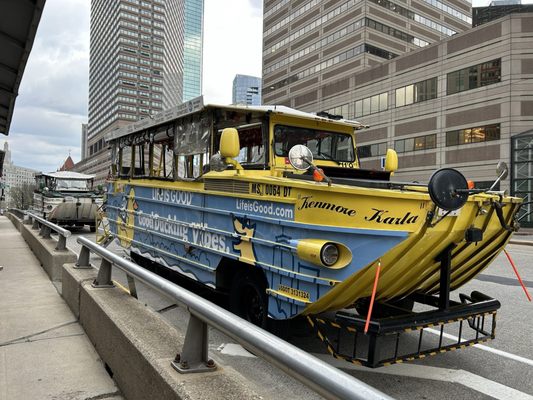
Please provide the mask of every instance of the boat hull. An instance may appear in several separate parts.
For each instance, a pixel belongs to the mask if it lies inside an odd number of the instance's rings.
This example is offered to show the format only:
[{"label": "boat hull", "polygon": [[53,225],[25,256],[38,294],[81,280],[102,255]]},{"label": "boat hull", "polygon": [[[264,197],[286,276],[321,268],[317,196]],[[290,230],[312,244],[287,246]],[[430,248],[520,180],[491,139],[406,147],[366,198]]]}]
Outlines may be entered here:
[{"label": "boat hull", "polygon": [[[440,219],[427,193],[320,185],[310,182],[293,182],[269,177],[248,181],[230,178],[190,182],[118,181],[111,183],[108,193],[107,210],[111,231],[121,245],[142,256],[215,289],[221,288],[219,266],[226,263],[254,266],[262,270],[267,282],[269,317],[276,319],[285,319],[304,314],[312,314],[349,307],[358,299],[370,296],[377,262],[381,262],[382,270],[377,293],[379,299],[402,298],[414,292],[432,294],[439,292],[439,264],[436,258],[448,246],[455,245],[452,255],[451,289],[456,289],[474,277],[502,250],[511,235],[502,226],[491,204],[497,196],[473,195],[457,215],[447,215]],[[299,244],[309,240],[338,243],[347,248],[351,259],[345,265],[329,268],[300,255]],[[519,206],[519,199],[507,199],[503,210],[506,221],[510,224]],[[480,228],[484,236],[477,244],[465,242],[465,231],[472,227]]]}]

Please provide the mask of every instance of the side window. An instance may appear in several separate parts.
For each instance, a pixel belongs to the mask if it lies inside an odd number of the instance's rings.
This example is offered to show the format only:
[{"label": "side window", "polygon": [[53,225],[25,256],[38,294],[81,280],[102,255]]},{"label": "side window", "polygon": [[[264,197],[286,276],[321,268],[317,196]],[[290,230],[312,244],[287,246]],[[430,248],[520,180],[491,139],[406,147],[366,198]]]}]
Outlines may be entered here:
[{"label": "side window", "polygon": [[120,167],[120,176],[125,177],[129,176],[131,168],[131,147],[128,146],[123,148],[120,151],[121,153],[119,157]]},{"label": "side window", "polygon": [[175,126],[175,137],[174,148],[176,172],[176,178],[186,180],[195,180],[202,176],[206,168],[204,168],[209,161],[209,150],[211,142],[211,134],[212,128],[210,115],[205,114],[203,115],[196,115],[189,118],[185,119]]},{"label": "side window", "polygon": [[196,179],[200,177],[204,172],[204,167],[208,161],[208,152],[203,154],[197,154],[186,156],[181,155],[177,156],[177,174],[178,178],[187,180],[190,179]]},{"label": "side window", "polygon": [[167,143],[155,143],[153,146],[153,159],[151,171],[151,176],[169,179],[173,179],[173,161],[174,155],[172,142]]},{"label": "side window", "polygon": [[248,129],[239,130],[240,152],[236,160],[246,169],[246,165],[264,164],[266,159],[265,154],[265,148],[263,139],[261,126]]},{"label": "side window", "polygon": [[[245,169],[263,168],[268,161],[265,144],[266,141],[263,135],[263,126],[259,123],[252,127],[248,127],[243,129],[237,127],[239,135],[240,151],[236,159],[243,167]],[[215,152],[219,150],[220,140],[223,129],[218,129],[215,141]]]},{"label": "side window", "polygon": [[137,177],[141,177],[146,175],[145,172],[145,160],[147,155],[145,152],[145,147],[147,146],[141,145],[137,145],[139,146],[134,146],[134,168],[133,175]]}]

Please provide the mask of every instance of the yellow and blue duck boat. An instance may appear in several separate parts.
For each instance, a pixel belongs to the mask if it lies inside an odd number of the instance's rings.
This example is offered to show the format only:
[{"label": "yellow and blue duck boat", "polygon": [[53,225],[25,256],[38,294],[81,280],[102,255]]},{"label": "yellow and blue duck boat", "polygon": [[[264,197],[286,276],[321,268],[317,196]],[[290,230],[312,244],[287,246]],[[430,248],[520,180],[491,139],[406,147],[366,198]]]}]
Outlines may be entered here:
[{"label": "yellow and blue duck boat", "polygon": [[[391,176],[398,165],[395,151],[388,150],[384,171],[361,170],[356,152],[355,137],[362,124],[327,115],[314,115],[279,106],[246,107],[206,105],[198,98],[148,119],[112,132],[107,137],[113,156],[112,174],[107,197],[107,212],[112,233],[139,263],[174,271],[208,287],[229,294],[231,306],[236,313],[259,325],[265,325],[267,319],[289,319],[299,315],[315,315],[352,306],[371,297],[377,263],[381,266],[375,301],[389,303],[413,296],[431,296],[457,289],[479,274],[501,252],[518,225],[514,219],[522,201],[503,192],[469,188],[466,179],[457,171],[450,169],[435,171],[428,184],[393,181]],[[443,281],[443,259],[447,271]]]}]

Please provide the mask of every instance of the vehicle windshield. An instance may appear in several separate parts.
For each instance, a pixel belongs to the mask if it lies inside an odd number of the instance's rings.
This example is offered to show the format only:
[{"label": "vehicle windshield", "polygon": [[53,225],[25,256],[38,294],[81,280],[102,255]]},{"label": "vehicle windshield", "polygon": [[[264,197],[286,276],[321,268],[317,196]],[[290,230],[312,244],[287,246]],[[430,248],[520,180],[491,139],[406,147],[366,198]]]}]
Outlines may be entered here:
[{"label": "vehicle windshield", "polygon": [[289,126],[276,125],[274,132],[274,139],[275,155],[283,157],[287,157],[290,149],[295,145],[300,144],[304,145],[311,150],[314,159],[323,160],[330,160],[340,162],[351,162],[355,161],[354,148],[351,135],[325,131],[321,130]]},{"label": "vehicle windshield", "polygon": [[71,180],[57,179],[55,185],[56,190],[63,190],[67,189],[72,190],[87,190],[88,188],[88,181],[86,180]]}]

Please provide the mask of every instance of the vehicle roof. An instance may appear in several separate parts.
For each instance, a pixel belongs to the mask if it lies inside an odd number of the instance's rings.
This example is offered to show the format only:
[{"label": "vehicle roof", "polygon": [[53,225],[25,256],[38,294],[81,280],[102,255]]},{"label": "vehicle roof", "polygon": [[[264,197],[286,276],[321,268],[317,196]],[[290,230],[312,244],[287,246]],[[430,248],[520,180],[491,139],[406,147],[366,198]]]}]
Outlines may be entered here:
[{"label": "vehicle roof", "polygon": [[86,180],[93,179],[95,175],[89,175],[71,171],[56,171],[58,172],[43,173],[36,175],[39,176],[45,176],[52,177],[58,179],[63,179],[82,180]]},{"label": "vehicle roof", "polygon": [[112,141],[131,134],[136,133],[165,124],[173,120],[210,109],[216,109],[232,111],[245,111],[261,113],[265,114],[269,113],[280,114],[318,121],[322,121],[347,126],[351,126],[357,129],[366,127],[358,121],[341,119],[340,120],[328,118],[311,113],[300,111],[286,106],[278,105],[249,106],[247,105],[226,105],[208,104],[204,105],[203,100],[203,95],[177,106],[161,112],[152,117],[119,128],[109,133],[105,137],[106,141]]}]

